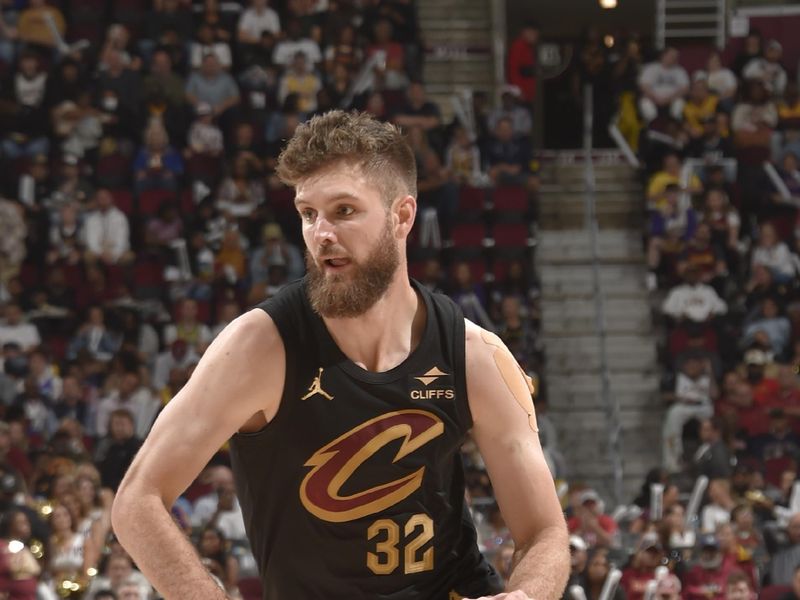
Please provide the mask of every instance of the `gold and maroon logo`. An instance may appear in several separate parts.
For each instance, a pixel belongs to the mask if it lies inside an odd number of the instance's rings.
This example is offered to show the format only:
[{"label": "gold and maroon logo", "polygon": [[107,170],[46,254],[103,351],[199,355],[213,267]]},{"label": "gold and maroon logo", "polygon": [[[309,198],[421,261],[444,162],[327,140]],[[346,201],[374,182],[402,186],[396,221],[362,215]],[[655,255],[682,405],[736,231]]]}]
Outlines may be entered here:
[{"label": "gold and maroon logo", "polygon": [[379,512],[405,499],[421,486],[425,470],[424,466],[405,476],[347,496],[339,492],[356,470],[372,456],[392,441],[401,439],[402,443],[392,462],[395,463],[423,446],[444,432],[444,423],[435,415],[424,410],[407,409],[388,413],[372,419],[348,431],[317,451],[306,461],[305,466],[314,467],[304,478],[300,487],[300,500],[307,510],[319,518],[331,522],[346,522]]}]

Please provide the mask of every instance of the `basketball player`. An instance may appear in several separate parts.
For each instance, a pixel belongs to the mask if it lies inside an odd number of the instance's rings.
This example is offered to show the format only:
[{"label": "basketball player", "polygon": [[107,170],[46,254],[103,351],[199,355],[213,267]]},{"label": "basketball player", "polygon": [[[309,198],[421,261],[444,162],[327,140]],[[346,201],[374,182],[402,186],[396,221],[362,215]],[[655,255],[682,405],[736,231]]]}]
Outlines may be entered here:
[{"label": "basketball player", "polygon": [[[295,200],[307,249],[308,276],[232,322],[207,350],[189,382],[164,409],[122,483],[112,512],[115,531],[142,571],[167,600],[226,599],[199,561],[192,546],[171,520],[167,510],[229,437],[237,489],[254,555],[259,563],[265,600],[326,600],[337,599],[448,600],[497,594],[494,598],[550,600],[560,599],[570,566],[567,530],[539,441],[529,382],[499,338],[466,321],[454,303],[409,280],[404,249],[416,215],[416,171],[413,153],[396,128],[368,117],[334,111],[302,124],[279,159],[278,175],[296,190]],[[475,532],[465,502],[459,447],[470,430],[480,448],[500,507],[517,549],[507,594],[477,548]]]}]

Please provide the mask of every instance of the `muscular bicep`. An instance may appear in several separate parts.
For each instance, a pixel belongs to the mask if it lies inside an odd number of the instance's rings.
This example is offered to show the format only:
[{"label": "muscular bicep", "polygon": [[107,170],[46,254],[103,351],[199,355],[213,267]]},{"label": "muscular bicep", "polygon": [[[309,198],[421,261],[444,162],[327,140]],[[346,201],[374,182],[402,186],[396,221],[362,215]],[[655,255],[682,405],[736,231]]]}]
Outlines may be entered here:
[{"label": "muscular bicep", "polygon": [[123,484],[159,494],[168,506],[183,492],[221,446],[257,412],[270,419],[277,410],[282,392],[285,369],[285,351],[275,325],[262,310],[254,310],[240,317],[225,329],[209,347],[186,385],[167,405],[158,418],[129,471]]},{"label": "muscular bicep", "polygon": [[501,512],[516,543],[520,546],[531,541],[545,528],[563,525],[563,517],[553,481],[540,444],[532,397],[532,386],[530,380],[522,371],[509,351],[497,337],[468,322],[467,331],[467,380],[469,403],[473,418],[473,435],[485,462]]}]

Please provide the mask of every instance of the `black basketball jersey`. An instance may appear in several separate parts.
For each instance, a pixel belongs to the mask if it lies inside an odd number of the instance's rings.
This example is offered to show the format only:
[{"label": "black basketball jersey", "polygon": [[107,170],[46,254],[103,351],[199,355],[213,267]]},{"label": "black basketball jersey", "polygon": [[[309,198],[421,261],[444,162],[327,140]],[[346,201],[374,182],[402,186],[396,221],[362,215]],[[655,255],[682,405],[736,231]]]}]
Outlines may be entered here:
[{"label": "black basketball jersey", "polygon": [[302,279],[260,306],[275,321],[286,350],[286,379],[280,407],[272,421],[258,433],[235,435],[231,442],[232,464],[249,539],[263,579],[265,600],[365,599],[388,600],[452,600],[464,596],[473,598],[503,590],[500,580],[478,550],[474,526],[464,501],[464,478],[459,449],[472,422],[466,395],[464,318],[459,308],[450,300],[413,283],[427,307],[427,320],[420,344],[401,365],[379,374],[359,368],[338,349],[323,321],[311,308]]}]

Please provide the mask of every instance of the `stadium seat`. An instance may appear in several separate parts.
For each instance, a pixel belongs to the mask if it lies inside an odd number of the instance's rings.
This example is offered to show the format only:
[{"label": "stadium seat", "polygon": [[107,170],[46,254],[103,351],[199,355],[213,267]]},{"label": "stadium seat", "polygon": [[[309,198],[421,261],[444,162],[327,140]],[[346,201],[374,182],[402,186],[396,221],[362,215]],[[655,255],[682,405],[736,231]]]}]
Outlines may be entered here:
[{"label": "stadium seat", "polygon": [[762,589],[758,599],[763,600],[777,600],[782,596],[791,592],[792,590],[791,586],[777,585],[770,585],[772,586],[767,586]]},{"label": "stadium seat", "polygon": [[134,212],[134,199],[132,194],[130,191],[123,189],[118,189],[110,191],[114,199],[115,206],[124,213],[130,217]]},{"label": "stadium seat", "polygon": [[191,181],[202,181],[207,184],[215,186],[221,179],[223,167],[223,160],[221,157],[204,154],[194,154],[187,160],[186,171],[188,176]]},{"label": "stadium seat", "polygon": [[254,577],[241,579],[238,583],[238,588],[244,600],[261,600],[263,592],[260,578]]},{"label": "stadium seat", "polygon": [[514,212],[522,214],[526,213],[528,209],[528,196],[526,190],[520,187],[502,186],[494,190],[492,197],[494,210],[500,212]]},{"label": "stadium seat", "polygon": [[483,253],[485,245],[486,235],[486,229],[483,223],[461,223],[453,226],[451,234],[451,238],[453,245],[451,251],[453,258],[459,260],[476,259]]},{"label": "stadium seat", "polygon": [[130,158],[120,153],[113,153],[99,158],[97,163],[96,174],[98,185],[111,188],[122,188],[129,182],[132,171],[132,164]]},{"label": "stadium seat", "polygon": [[167,190],[161,190],[156,189],[144,191],[139,195],[138,204],[139,214],[143,216],[154,216],[158,211],[160,207],[163,203],[176,201],[176,196],[175,192]]}]

